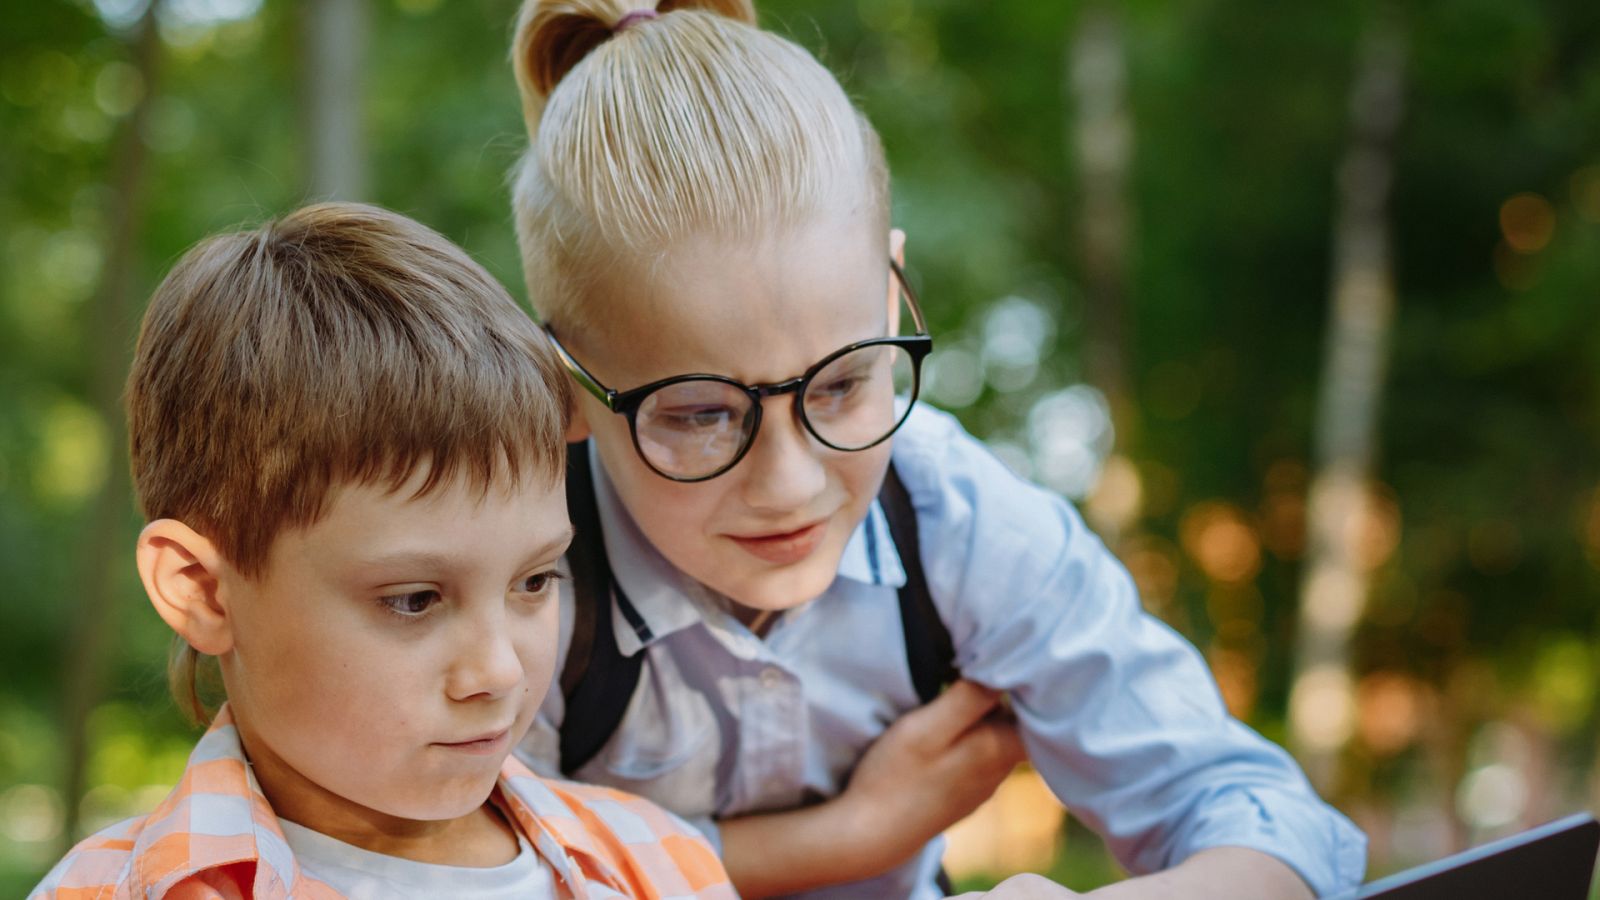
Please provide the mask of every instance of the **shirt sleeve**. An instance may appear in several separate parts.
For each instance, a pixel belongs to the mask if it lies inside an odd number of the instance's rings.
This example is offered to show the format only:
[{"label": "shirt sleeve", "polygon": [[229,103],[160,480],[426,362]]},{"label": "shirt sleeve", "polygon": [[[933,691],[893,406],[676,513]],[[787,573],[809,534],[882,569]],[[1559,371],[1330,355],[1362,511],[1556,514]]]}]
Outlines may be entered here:
[{"label": "shirt sleeve", "polygon": [[1142,608],[1128,573],[1064,500],[1015,476],[948,416],[925,409],[909,423],[909,440],[896,439],[895,460],[917,507],[925,567],[933,597],[951,632],[962,676],[1009,693],[1032,762],[1061,801],[1104,838],[1121,864],[1137,874],[1170,868],[1201,849],[1233,845],[1265,852],[1291,866],[1319,896],[1357,886],[1365,870],[1365,837],[1349,820],[1319,799],[1290,755],[1228,715],[1207,665],[1193,646]]}]

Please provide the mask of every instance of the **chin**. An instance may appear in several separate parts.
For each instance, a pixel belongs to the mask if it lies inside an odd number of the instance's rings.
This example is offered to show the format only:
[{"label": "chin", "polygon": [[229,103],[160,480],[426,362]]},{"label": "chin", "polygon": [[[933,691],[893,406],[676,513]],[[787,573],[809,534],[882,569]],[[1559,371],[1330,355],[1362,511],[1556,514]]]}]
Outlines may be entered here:
[{"label": "chin", "polygon": [[773,611],[783,611],[797,607],[821,595],[834,580],[837,569],[837,558],[829,566],[822,561],[811,560],[778,570],[761,573],[725,593],[741,605],[754,609]]},{"label": "chin", "polygon": [[390,809],[380,810],[397,817],[418,821],[440,821],[456,819],[468,815],[486,803],[494,788],[497,778],[489,778],[481,782],[468,785],[457,782],[444,785],[436,792],[426,796],[414,795]]},{"label": "chin", "polygon": [[795,563],[775,569],[762,569],[751,573],[740,586],[741,590],[725,593],[741,604],[751,608],[778,612],[795,608],[816,598],[825,592],[836,578],[839,564],[845,550],[845,541],[832,534],[808,557]]}]

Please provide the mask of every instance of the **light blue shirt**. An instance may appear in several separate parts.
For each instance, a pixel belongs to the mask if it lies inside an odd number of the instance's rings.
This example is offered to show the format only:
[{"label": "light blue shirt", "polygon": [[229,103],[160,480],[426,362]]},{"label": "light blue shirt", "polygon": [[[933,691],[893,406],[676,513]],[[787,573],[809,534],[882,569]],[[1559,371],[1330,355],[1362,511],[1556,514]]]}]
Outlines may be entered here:
[{"label": "light blue shirt", "polygon": [[[1135,874],[1164,869],[1207,847],[1238,846],[1263,851],[1291,865],[1320,896],[1356,886],[1365,872],[1365,836],[1318,797],[1288,754],[1228,715],[1208,668],[1193,646],[1142,608],[1131,579],[1066,501],[1015,476],[947,414],[919,405],[893,440],[893,459],[916,509],[929,590],[952,637],[962,677],[1008,692],[1032,763],[1065,807],[1101,835],[1122,865]],[[644,620],[638,630],[617,613],[614,632],[622,654],[646,653],[638,687],[616,735],[575,777],[641,794],[700,825],[716,843],[715,820],[784,809],[840,794],[856,761],[893,720],[919,704],[906,661],[896,592],[906,578],[882,511],[876,502],[848,543],[835,580],[821,596],[782,615],[762,639],[736,620],[714,594],[670,565],[639,532],[594,461],[604,540],[616,578]],[[912,862],[877,879],[808,893],[805,897],[934,897],[943,841],[935,840]],[[565,712],[560,689],[553,686],[520,752],[538,772],[558,774],[557,730]],[[561,660],[570,641],[572,595],[563,583]]]}]

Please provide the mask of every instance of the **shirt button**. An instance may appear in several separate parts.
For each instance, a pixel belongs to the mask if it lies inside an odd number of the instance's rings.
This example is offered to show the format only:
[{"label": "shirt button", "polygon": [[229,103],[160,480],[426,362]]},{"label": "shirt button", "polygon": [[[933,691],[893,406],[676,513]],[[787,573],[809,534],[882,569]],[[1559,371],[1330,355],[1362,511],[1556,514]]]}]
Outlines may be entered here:
[{"label": "shirt button", "polygon": [[769,667],[760,672],[759,681],[763,688],[770,691],[775,690],[782,686],[785,680],[782,672],[778,669],[774,667]]}]

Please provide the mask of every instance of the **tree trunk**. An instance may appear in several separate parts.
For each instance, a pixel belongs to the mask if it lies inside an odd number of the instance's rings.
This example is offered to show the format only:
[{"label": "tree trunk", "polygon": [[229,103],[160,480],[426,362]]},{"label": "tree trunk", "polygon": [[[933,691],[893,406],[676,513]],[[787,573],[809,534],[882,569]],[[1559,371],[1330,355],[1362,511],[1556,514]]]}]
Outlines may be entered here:
[{"label": "tree trunk", "polygon": [[1396,18],[1381,13],[1370,22],[1360,42],[1350,100],[1351,140],[1338,174],[1338,218],[1334,233],[1330,317],[1315,438],[1316,473],[1311,484],[1308,511],[1308,555],[1301,590],[1296,672],[1291,694],[1291,742],[1314,784],[1325,793],[1333,786],[1339,752],[1350,735],[1355,713],[1347,643],[1366,606],[1369,572],[1361,553],[1363,531],[1370,519],[1370,488],[1379,410],[1386,372],[1389,334],[1395,300],[1388,207],[1394,172],[1394,146],[1402,112],[1405,49]]},{"label": "tree trunk", "polygon": [[366,155],[362,131],[362,87],[368,32],[368,9],[366,0],[303,0],[300,8],[303,132],[308,195],[315,200],[358,200],[366,198]]},{"label": "tree trunk", "polygon": [[[1070,125],[1070,142],[1075,148],[1075,172],[1079,186],[1079,222],[1075,231],[1085,293],[1085,380],[1104,393],[1112,416],[1116,446],[1126,446],[1136,421],[1129,380],[1130,329],[1126,307],[1131,214],[1127,194],[1133,151],[1133,129],[1127,101],[1127,62],[1122,22],[1114,6],[1097,5],[1084,10],[1070,39],[1066,85],[1074,115]],[[1093,523],[1110,546],[1131,527],[1138,513],[1137,492],[1123,477],[1098,484],[1096,494],[1112,491],[1131,496],[1099,497],[1086,506]]]},{"label": "tree trunk", "polygon": [[134,287],[136,259],[143,233],[147,152],[142,136],[158,88],[162,51],[155,19],[159,2],[152,2],[136,25],[132,36],[134,62],[145,91],[119,130],[112,160],[114,191],[104,242],[104,270],[88,315],[90,359],[89,400],[108,431],[106,475],[87,517],[81,550],[78,614],[63,655],[63,726],[65,749],[63,796],[65,808],[62,853],[77,839],[87,770],[89,714],[102,695],[107,658],[113,655],[118,586],[129,546],[127,529],[131,480],[126,454],[126,428],[121,400],[135,327],[131,297]]}]

